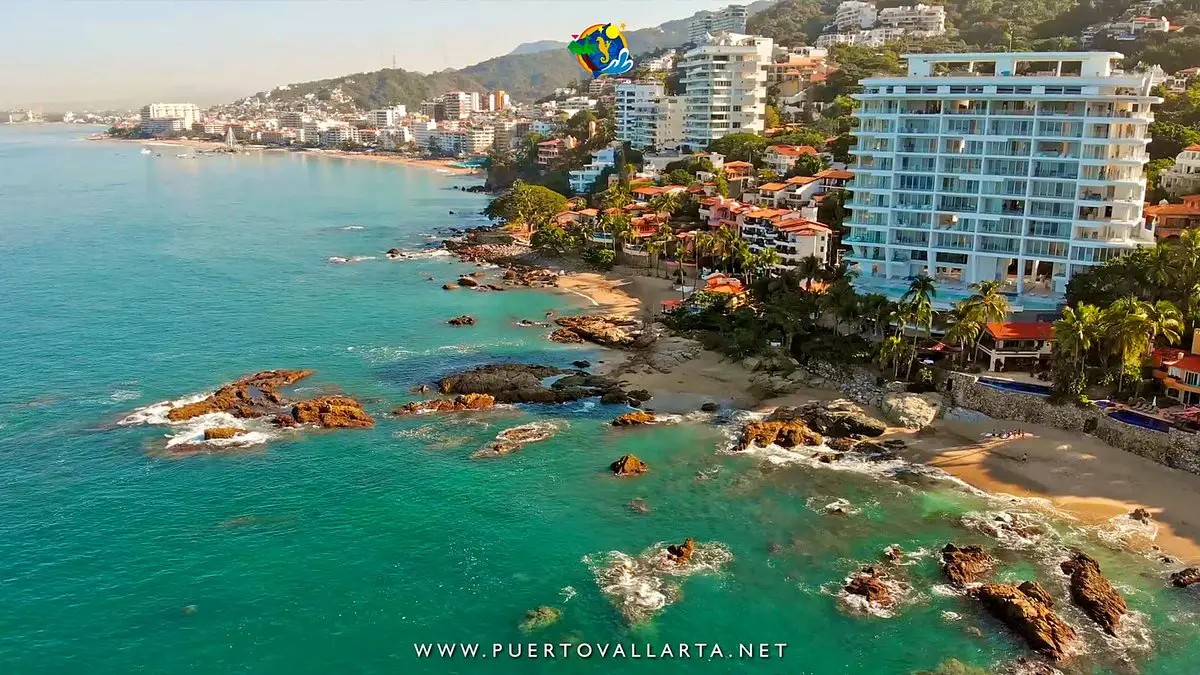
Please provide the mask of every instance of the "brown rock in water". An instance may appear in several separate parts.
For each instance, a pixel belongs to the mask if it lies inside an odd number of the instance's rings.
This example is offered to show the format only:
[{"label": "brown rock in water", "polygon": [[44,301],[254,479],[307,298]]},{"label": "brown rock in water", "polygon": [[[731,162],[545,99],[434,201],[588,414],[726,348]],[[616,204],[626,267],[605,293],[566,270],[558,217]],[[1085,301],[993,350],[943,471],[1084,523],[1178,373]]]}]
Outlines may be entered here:
[{"label": "brown rock in water", "polygon": [[459,286],[475,288],[479,286],[479,282],[475,279],[471,277],[467,276],[462,276],[456,281]]},{"label": "brown rock in water", "polygon": [[517,277],[517,272],[510,268],[505,270],[502,277],[506,280],[515,280]]},{"label": "brown rock in water", "polygon": [[487,274],[483,271],[475,271],[470,274],[471,277],[482,277],[486,275]]},{"label": "brown rock in water", "polygon": [[858,440],[850,438],[830,438],[825,440],[827,445],[831,450],[843,453],[850,451],[858,444]]},{"label": "brown rock in water", "polygon": [[1152,518],[1150,512],[1144,508],[1136,508],[1128,514],[1131,519],[1142,522],[1149,522]]},{"label": "brown rock in water", "polygon": [[477,322],[474,317],[467,315],[461,315],[447,320],[447,323],[452,326],[468,326],[473,325]]},{"label": "brown rock in water", "polygon": [[643,498],[635,498],[630,501],[628,505],[631,510],[637,513],[644,514],[648,514],[650,510],[649,506]]},{"label": "brown rock in water", "polygon": [[204,430],[204,440],[223,439],[229,439],[245,432],[241,429],[232,427],[212,427]]},{"label": "brown rock in water", "polygon": [[772,444],[787,448],[803,445],[808,446],[813,446],[821,444],[823,440],[820,434],[812,430],[801,420],[792,420],[788,421],[758,421],[747,424],[743,429],[738,449],[744,450],[752,446],[765,447]]},{"label": "brown rock in water", "polygon": [[635,426],[656,423],[655,414],[639,411],[624,414],[612,420],[611,425],[616,427]]},{"label": "brown rock in water", "polygon": [[888,545],[884,550],[884,557],[890,562],[894,564],[898,564],[902,562],[904,558],[904,553],[902,548],[896,544]]},{"label": "brown rock in water", "polygon": [[989,584],[967,591],[971,595],[980,600],[986,610],[1023,638],[1032,649],[1056,661],[1064,658],[1070,645],[1076,638],[1076,633],[1068,623],[1056,614],[1044,600],[1047,596],[1041,587],[1031,582],[1022,585],[1028,592],[1019,587],[1009,584]]},{"label": "brown rock in water", "polygon": [[453,399],[435,399],[423,401],[414,401],[394,410],[392,414],[403,415],[424,412],[456,412],[468,410],[483,410],[492,408],[495,404],[495,399],[492,395],[471,393],[457,396]]},{"label": "brown rock in water", "polygon": [[881,574],[872,567],[867,567],[853,575],[844,588],[848,593],[865,597],[870,603],[886,609],[894,608],[895,602],[883,580],[885,576]]},{"label": "brown rock in water", "polygon": [[1200,581],[1200,568],[1190,567],[1183,570],[1170,574],[1170,580],[1173,585],[1180,588],[1185,588]]},{"label": "brown rock in water", "polygon": [[452,291],[452,290],[456,290],[457,286],[449,284],[444,284],[442,287],[443,290]]},{"label": "brown rock in water", "polygon": [[374,419],[364,411],[360,403],[352,397],[333,395],[297,402],[292,409],[292,416],[298,423],[305,424],[313,423],[326,428],[372,427],[375,423]]},{"label": "brown rock in water", "polygon": [[411,388],[410,391],[414,393],[424,394],[428,393],[432,389],[426,384],[419,384]]},{"label": "brown rock in water", "polygon": [[249,418],[263,415],[265,407],[275,408],[281,399],[275,390],[280,387],[288,386],[312,374],[314,370],[273,370],[256,373],[223,386],[202,401],[183,405],[168,411],[167,416],[171,421],[184,421],[202,415],[220,412],[226,412],[238,417]]},{"label": "brown rock in water", "polygon": [[584,339],[579,335],[570,329],[564,328],[560,328],[555,330],[550,334],[549,339],[554,342],[564,344],[576,344],[583,343]]},{"label": "brown rock in water", "polygon": [[390,248],[386,253],[387,256],[393,258],[400,256],[403,252],[397,248]]},{"label": "brown rock in water", "polygon": [[676,545],[668,545],[667,550],[668,558],[680,565],[686,564],[689,560],[695,549],[695,543],[694,539],[689,537],[682,544]]},{"label": "brown rock in water", "polygon": [[814,403],[797,408],[779,408],[767,419],[801,419],[813,430],[826,436],[838,438],[847,437],[859,438],[880,436],[886,432],[887,424],[864,413],[857,405],[846,401],[834,401],[826,403]]},{"label": "brown rock in water", "polygon": [[632,345],[641,333],[643,326],[641,321],[629,318],[606,316],[569,316],[556,319],[555,323],[583,340],[610,347],[626,347]]},{"label": "brown rock in water", "polygon": [[1097,562],[1086,554],[1076,551],[1070,559],[1061,563],[1061,568],[1064,573],[1070,575],[1070,589],[1073,602],[1078,606],[1107,633],[1115,636],[1121,617],[1128,613],[1128,607],[1125,599],[1103,575]]},{"label": "brown rock in water", "polygon": [[572,366],[583,369],[591,367],[591,363],[586,360],[577,360],[572,362]]},{"label": "brown rock in water", "polygon": [[297,426],[296,420],[289,414],[277,414],[272,421],[275,426],[282,428],[293,428]]},{"label": "brown rock in water", "polygon": [[608,386],[608,382],[582,382],[576,386],[562,386],[548,387],[543,384],[543,380],[556,375],[569,374],[573,371],[547,366],[519,364],[494,364],[476,368],[442,378],[439,382],[439,388],[444,393],[483,393],[493,395],[498,403],[560,403],[598,395]]},{"label": "brown rock in water", "polygon": [[945,577],[955,585],[964,586],[975,581],[995,565],[995,560],[983,550],[980,546],[972,545],[960,548],[949,542],[942,550],[941,561],[941,568]]},{"label": "brown rock in water", "polygon": [[626,454],[621,457],[610,465],[610,468],[616,476],[628,476],[639,475],[648,471],[648,466],[641,460],[634,455],[630,454]]}]

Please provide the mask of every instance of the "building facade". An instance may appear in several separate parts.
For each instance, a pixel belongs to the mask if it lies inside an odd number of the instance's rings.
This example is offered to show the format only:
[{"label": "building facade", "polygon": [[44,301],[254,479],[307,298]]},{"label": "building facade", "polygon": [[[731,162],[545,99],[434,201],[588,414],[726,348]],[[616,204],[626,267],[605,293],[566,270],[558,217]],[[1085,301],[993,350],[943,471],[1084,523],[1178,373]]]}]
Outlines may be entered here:
[{"label": "building facade", "polygon": [[724,33],[686,52],[680,64],[682,71],[681,81],[685,87],[685,115],[683,132],[686,144],[696,149],[706,148],[712,141],[732,133],[747,132],[762,133],[765,129],[766,104],[767,100],[766,66],[772,62],[773,41],[769,38],[731,33]]},{"label": "building facade", "polygon": [[705,11],[698,12],[689,19],[688,28],[689,42],[696,44],[703,42],[706,35],[715,35],[720,32],[745,33],[748,14],[747,6],[731,5],[715,12]]},{"label": "building facade", "polygon": [[847,0],[839,4],[836,10],[834,24],[839,32],[849,32],[862,29],[868,29],[874,26],[878,14],[873,2],[862,2],[858,0]]},{"label": "building facade", "polygon": [[[896,297],[910,276],[926,274],[952,287],[983,281],[999,280],[1007,292],[1015,293],[1014,308],[1053,309],[1072,275],[1154,241],[1153,229],[1143,221],[1147,128],[1153,117],[1150,73],[1116,71],[1117,52],[907,55],[908,75],[863,79],[860,110],[851,191],[847,260],[861,272],[858,283]],[[938,294],[942,304],[954,301],[956,291]]]},{"label": "building facade", "polygon": [[665,95],[663,83],[656,82],[631,82],[617,85],[615,95],[615,136],[617,140],[630,143],[636,149],[654,148],[658,150],[677,148],[684,139],[683,128],[685,102],[683,97]]},{"label": "building facade", "polygon": [[172,119],[181,119],[183,128],[190,129],[194,123],[201,119],[200,110],[195,104],[187,103],[153,103],[142,107],[140,111],[140,117],[143,122],[151,120]]},{"label": "building facade", "polygon": [[1168,194],[1178,197],[1200,193],[1200,144],[1195,144],[1187,147],[1177,155],[1175,164],[1161,175],[1161,184]]}]

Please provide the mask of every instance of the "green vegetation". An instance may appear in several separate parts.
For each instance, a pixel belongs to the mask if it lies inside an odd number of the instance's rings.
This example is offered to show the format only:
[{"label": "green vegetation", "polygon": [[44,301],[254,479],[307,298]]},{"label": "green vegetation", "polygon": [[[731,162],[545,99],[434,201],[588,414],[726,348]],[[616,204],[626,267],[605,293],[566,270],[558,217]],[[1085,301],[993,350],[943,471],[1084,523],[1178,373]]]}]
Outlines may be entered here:
[{"label": "green vegetation", "polygon": [[527,227],[535,230],[543,228],[553,221],[555,215],[566,208],[568,202],[564,196],[545,187],[517,181],[512,187],[490,203],[485,210],[485,215],[494,220],[500,219],[506,223],[520,227]]},{"label": "green vegetation", "polygon": [[769,142],[765,137],[752,133],[733,133],[712,142],[709,148],[709,152],[714,152],[724,155],[726,161],[747,161],[752,162],[761,161],[762,155]]}]

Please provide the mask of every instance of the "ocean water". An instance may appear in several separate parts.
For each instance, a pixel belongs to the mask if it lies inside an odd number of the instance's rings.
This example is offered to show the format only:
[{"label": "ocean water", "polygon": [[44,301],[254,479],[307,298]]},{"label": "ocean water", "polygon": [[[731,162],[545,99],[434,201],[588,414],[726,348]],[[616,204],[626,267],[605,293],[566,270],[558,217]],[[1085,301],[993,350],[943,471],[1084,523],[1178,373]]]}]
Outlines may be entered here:
[{"label": "ocean water", "polygon": [[[1080,673],[1194,673],[1200,652],[1196,592],[1165,588],[1162,566],[1105,545],[1102,534],[1041,513],[1033,506],[992,500],[936,477],[883,477],[881,466],[858,472],[770,455],[724,455],[729,427],[698,420],[638,430],[615,430],[606,423],[624,409],[586,401],[559,407],[529,406],[469,415],[394,419],[386,412],[411,398],[410,387],[460,368],[506,360],[562,364],[604,353],[547,342],[544,330],[512,327],[512,321],[583,307],[576,296],[521,290],[487,294],[439,289],[469,267],[442,256],[386,261],[387,248],[423,251],[439,228],[475,224],[486,199],[450,188],[471,181],[423,169],[277,153],[180,159],[176,148],[159,148],[162,157],[140,155],[138,145],[82,141],[80,127],[0,127],[0,672],[10,675],[68,673],[497,673],[691,670],[718,673],[911,673],[953,658],[985,668],[1028,653],[1024,645],[939,580],[934,552],[948,541],[986,544],[1003,557],[998,579],[1038,578],[1055,594],[1089,650],[1063,669]],[[267,368],[316,368],[301,391],[336,388],[363,399],[379,421],[375,429],[287,433],[242,451],[181,457],[163,456],[164,436],[186,432],[161,425],[117,424],[133,412],[162,401],[200,394],[244,374]],[[1067,545],[1080,546],[1099,559],[1137,612],[1120,640],[1107,640],[1068,603],[1056,564]],[[716,643],[734,658],[666,660],[490,657],[493,643],[645,644]],[[914,554],[895,576],[912,588],[892,617],[859,616],[836,597],[843,578],[893,543]],[[963,514],[1001,509],[1026,511],[1058,533],[1018,551],[963,526]],[[685,577],[653,571],[635,558],[656,544],[692,536],[711,567]],[[495,460],[468,457],[503,428],[538,421],[559,425],[556,437]],[[417,658],[413,644],[480,643],[488,658]],[[635,452],[652,466],[648,475],[622,481],[607,475],[606,465],[624,452]],[[544,604],[562,609],[560,622],[526,634],[517,627],[526,611]],[[675,601],[632,626],[613,599],[652,606],[666,595]],[[782,658],[737,658],[738,643],[787,643]],[[443,320],[465,312],[480,318],[473,328],[448,328]],[[849,517],[822,512],[836,498],[851,502]],[[366,258],[352,264],[329,263],[335,257]]]}]

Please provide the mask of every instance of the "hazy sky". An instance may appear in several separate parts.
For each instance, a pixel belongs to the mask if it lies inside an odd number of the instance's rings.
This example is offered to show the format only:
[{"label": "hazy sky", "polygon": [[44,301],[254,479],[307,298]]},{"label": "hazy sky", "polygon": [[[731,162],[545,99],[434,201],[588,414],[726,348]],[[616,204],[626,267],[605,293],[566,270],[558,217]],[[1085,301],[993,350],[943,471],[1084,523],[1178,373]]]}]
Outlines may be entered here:
[{"label": "hazy sky", "polygon": [[377,0],[190,0],[0,0],[0,108],[39,106],[52,110],[85,106],[129,106],[150,101],[191,101],[205,106],[279,85],[390,67],[394,51],[397,67],[425,72],[465,66],[510,52],[519,43],[545,39],[565,40],[593,22],[625,22],[628,29],[643,28],[729,4],[731,0]]}]

